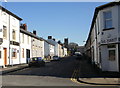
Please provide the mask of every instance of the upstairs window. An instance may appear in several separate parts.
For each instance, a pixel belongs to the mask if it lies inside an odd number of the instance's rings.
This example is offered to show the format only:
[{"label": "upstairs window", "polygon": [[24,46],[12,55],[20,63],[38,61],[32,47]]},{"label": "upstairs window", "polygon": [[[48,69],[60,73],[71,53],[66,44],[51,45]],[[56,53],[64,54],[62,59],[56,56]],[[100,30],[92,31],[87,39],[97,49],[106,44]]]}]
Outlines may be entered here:
[{"label": "upstairs window", "polygon": [[107,29],[112,28],[112,12],[110,11],[105,12],[103,13],[104,17],[104,28]]},{"label": "upstairs window", "polygon": [[3,38],[7,39],[7,27],[5,26],[3,26]]},{"label": "upstairs window", "polygon": [[22,43],[24,43],[24,34],[22,34]]},{"label": "upstairs window", "polygon": [[14,29],[12,32],[12,39],[15,40],[16,40],[16,31]]},{"label": "upstairs window", "polygon": [[29,36],[27,36],[27,41],[29,45]]}]

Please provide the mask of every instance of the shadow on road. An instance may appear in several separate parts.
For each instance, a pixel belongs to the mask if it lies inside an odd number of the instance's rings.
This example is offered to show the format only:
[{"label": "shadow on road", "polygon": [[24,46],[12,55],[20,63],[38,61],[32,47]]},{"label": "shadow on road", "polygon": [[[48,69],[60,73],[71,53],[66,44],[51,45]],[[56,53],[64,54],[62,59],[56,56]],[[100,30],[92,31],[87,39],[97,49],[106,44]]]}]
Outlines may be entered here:
[{"label": "shadow on road", "polygon": [[5,75],[18,75],[33,76],[47,76],[54,77],[67,78],[71,78],[72,75],[74,70],[75,69],[79,67],[79,61],[76,60],[75,57],[65,57],[63,58],[59,61],[53,61],[49,63],[46,63],[46,66],[42,67],[32,67],[21,70],[7,74]]}]

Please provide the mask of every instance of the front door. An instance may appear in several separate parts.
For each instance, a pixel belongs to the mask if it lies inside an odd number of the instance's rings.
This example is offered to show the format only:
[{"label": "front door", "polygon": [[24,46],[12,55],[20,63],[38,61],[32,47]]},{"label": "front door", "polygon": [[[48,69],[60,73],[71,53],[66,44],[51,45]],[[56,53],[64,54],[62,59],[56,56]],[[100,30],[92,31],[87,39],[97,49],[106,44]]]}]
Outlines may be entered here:
[{"label": "front door", "polygon": [[7,65],[7,48],[4,48],[4,65]]},{"label": "front door", "polygon": [[28,49],[26,49],[26,56],[27,64],[30,58],[30,50]]}]

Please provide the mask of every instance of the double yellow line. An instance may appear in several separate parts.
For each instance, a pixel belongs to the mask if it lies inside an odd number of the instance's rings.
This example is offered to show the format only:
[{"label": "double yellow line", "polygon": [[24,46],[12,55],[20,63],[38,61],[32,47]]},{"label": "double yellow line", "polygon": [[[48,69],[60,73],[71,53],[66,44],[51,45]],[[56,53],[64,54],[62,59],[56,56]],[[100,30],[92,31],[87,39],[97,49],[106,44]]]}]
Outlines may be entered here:
[{"label": "double yellow line", "polygon": [[77,76],[79,73],[79,69],[75,69],[70,79],[72,81],[76,83],[77,83],[81,84],[77,81]]}]

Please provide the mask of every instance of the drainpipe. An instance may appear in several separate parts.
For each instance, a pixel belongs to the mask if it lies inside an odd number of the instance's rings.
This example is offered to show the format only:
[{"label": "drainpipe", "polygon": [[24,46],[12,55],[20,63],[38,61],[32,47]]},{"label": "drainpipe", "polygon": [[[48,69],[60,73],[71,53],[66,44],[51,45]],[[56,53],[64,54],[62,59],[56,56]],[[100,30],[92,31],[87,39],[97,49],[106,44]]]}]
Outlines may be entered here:
[{"label": "drainpipe", "polygon": [[11,53],[10,48],[10,14],[9,16],[9,66],[11,64],[10,59],[11,61],[11,58],[10,51]]},{"label": "drainpipe", "polygon": [[[21,64],[21,45],[20,38],[21,40],[20,33],[20,26],[19,28],[19,64]],[[20,23],[19,22],[19,24],[20,24]]]}]

